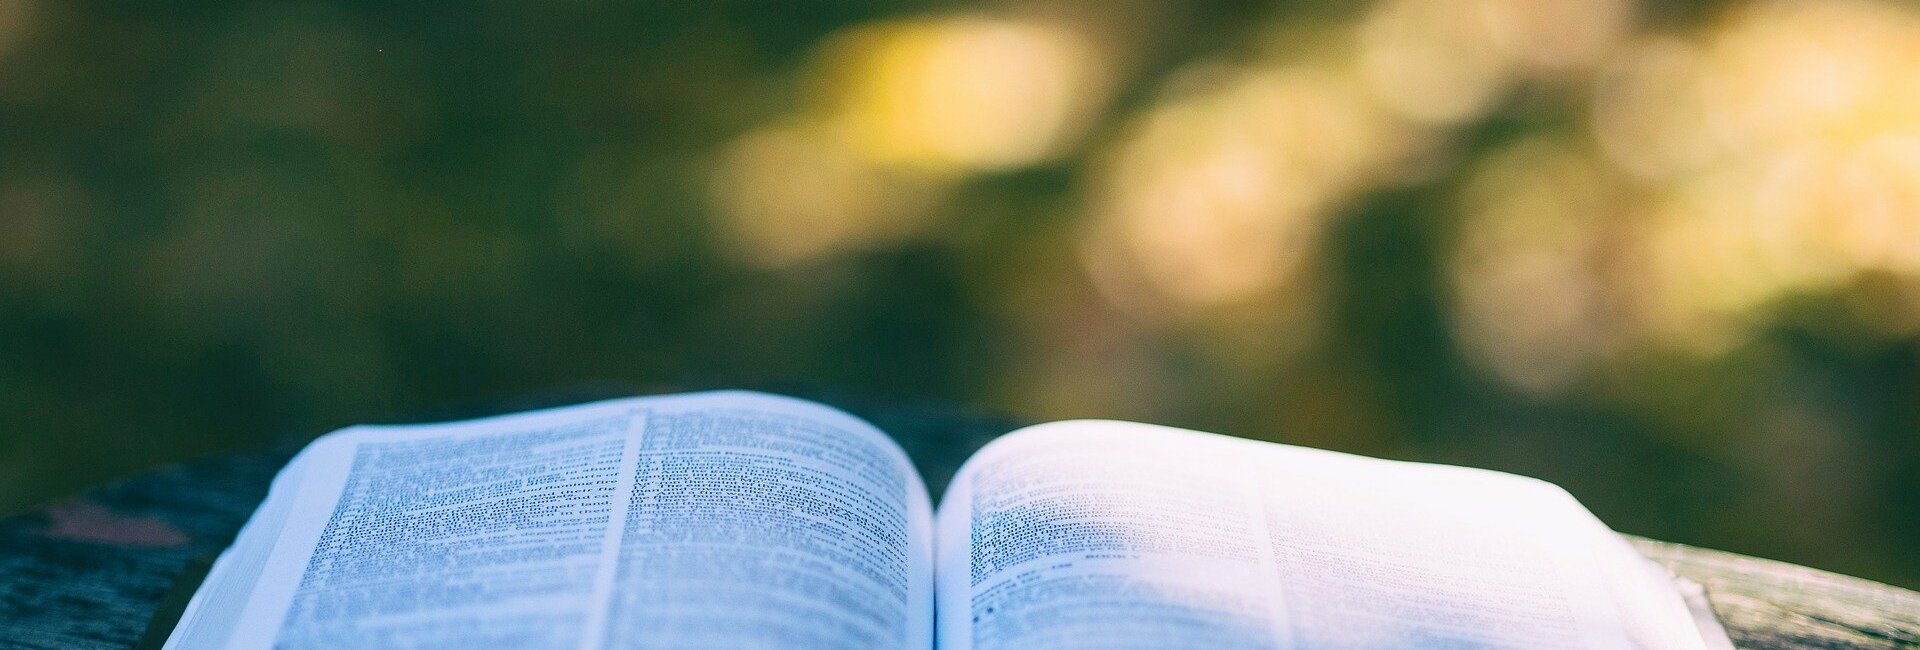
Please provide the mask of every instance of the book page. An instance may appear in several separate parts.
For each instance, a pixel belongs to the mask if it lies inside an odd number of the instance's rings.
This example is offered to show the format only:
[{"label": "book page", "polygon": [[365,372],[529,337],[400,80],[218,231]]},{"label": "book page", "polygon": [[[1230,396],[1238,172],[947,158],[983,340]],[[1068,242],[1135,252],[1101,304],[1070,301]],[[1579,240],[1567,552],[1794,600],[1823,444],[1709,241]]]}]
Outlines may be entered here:
[{"label": "book page", "polygon": [[606,402],[453,424],[352,428],[326,436],[303,451],[277,479],[268,499],[211,572],[167,643],[170,648],[430,648],[462,646],[568,648],[740,647],[882,647],[923,649],[931,646],[931,509],[923,484],[899,447],[866,423],[815,403],[745,392],[719,392]]},{"label": "book page", "polygon": [[996,441],[969,460],[950,487],[939,514],[939,644],[945,648],[1364,648],[1691,649],[1703,647],[1685,606],[1649,564],[1562,490],[1544,482],[1483,470],[1393,462],[1134,423],[1075,421],[1034,426]]},{"label": "book page", "polygon": [[[815,406],[813,418],[757,407],[703,405],[653,408],[642,441],[613,579],[604,648],[930,648],[932,593],[931,508],[924,484],[902,451],[879,432],[853,418]],[[849,435],[858,428],[870,435]]]}]

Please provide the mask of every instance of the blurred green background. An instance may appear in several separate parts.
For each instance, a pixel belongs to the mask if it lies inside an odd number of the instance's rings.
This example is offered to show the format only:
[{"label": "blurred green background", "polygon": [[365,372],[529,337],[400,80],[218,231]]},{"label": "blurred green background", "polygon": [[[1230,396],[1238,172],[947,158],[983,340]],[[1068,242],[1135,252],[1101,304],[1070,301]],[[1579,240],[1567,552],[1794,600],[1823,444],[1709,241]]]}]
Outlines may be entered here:
[{"label": "blurred green background", "polygon": [[1542,0],[862,2],[165,2],[0,0],[0,512],[15,512],[102,480],[194,455],[299,440],[339,426],[577,386],[801,385],[962,403],[1032,418],[1136,418],[1338,450],[1520,471],[1565,485],[1617,529],[1920,586],[1920,11],[1912,2]]}]

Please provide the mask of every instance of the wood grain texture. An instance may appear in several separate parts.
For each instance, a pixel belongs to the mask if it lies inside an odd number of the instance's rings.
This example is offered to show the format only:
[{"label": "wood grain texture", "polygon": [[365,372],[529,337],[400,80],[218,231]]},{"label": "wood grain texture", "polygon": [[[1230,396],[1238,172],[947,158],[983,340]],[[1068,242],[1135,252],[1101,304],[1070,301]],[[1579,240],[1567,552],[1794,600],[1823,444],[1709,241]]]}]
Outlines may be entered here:
[{"label": "wood grain texture", "polygon": [[[183,574],[224,548],[262,498],[272,477],[290,456],[290,450],[210,457],[132,477],[33,512],[0,521],[0,648],[128,648],[138,643],[166,595]],[[1680,574],[1706,586],[1712,603],[1740,648],[1760,650],[1920,648],[1920,594],[1880,584],[1787,564],[1651,540],[1633,539],[1642,552]],[[961,462],[987,441],[1020,425],[1011,419],[982,416],[941,404],[889,402],[810,394],[861,416],[897,437],[938,496]]]},{"label": "wood grain texture", "polygon": [[1716,613],[1738,647],[1789,650],[1874,648],[1881,649],[1920,648],[1920,594],[1870,581],[1790,564],[1654,540],[1628,537],[1642,553],[1673,571],[1706,587]]}]

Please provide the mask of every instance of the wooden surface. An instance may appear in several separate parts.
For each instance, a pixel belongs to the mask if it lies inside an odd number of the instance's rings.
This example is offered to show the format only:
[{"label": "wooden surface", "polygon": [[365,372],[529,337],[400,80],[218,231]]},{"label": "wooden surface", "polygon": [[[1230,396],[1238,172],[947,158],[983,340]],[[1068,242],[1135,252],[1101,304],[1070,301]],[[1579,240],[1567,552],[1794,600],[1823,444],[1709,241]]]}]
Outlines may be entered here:
[{"label": "wooden surface", "polygon": [[[291,454],[284,451],[212,457],[131,477],[24,515],[0,521],[0,648],[129,648],[139,642],[156,613],[182,576],[222,549],[264,496],[269,480]],[[1792,565],[1637,538],[1633,542],[1647,555],[1707,588],[1712,603],[1739,647],[1756,649],[1920,648],[1920,594],[1866,581]],[[1017,426],[1012,420],[977,416],[937,404],[880,404],[829,398],[896,436],[914,458],[938,495],[961,460],[992,437]]]},{"label": "wooden surface", "polygon": [[1705,586],[1716,613],[1738,647],[1762,649],[1920,648],[1920,594],[1870,581],[1784,563],[1646,539],[1629,538],[1641,552],[1676,573]]}]

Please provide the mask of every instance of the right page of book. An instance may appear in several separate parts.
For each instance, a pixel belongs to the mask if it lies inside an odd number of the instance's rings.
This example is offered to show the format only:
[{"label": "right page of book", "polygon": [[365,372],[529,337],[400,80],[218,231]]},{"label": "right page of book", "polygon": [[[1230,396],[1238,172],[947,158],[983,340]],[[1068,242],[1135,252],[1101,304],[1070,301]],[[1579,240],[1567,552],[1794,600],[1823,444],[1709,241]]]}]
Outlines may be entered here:
[{"label": "right page of book", "polygon": [[1142,424],[1073,420],[1030,427],[997,440],[968,461],[950,487],[939,511],[937,590],[939,646],[951,649],[1182,648],[1474,648],[1583,649],[1704,647],[1686,606],[1665,576],[1561,489],[1545,482],[1491,471],[1389,461]]}]

